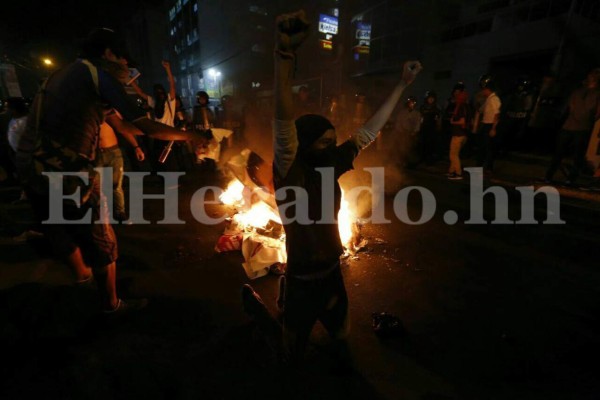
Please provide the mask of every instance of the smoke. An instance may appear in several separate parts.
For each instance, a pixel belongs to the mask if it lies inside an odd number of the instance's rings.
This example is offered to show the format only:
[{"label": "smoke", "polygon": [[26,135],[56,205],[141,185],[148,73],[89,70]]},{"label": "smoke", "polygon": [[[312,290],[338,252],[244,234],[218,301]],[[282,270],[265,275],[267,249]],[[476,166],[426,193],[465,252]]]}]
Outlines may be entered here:
[{"label": "smoke", "polygon": [[[350,205],[356,215],[362,218],[366,218],[370,216],[373,209],[379,205],[383,205],[386,195],[392,195],[398,192],[405,183],[405,178],[402,166],[403,160],[399,158],[397,153],[391,145],[389,148],[378,148],[377,143],[374,144],[360,153],[354,164],[355,169],[342,176],[340,183],[344,190],[348,191],[356,187],[363,186],[371,188],[369,192],[365,191],[360,194],[357,199],[355,204]],[[365,169],[370,168],[384,168],[383,179],[374,179],[374,175]]]}]

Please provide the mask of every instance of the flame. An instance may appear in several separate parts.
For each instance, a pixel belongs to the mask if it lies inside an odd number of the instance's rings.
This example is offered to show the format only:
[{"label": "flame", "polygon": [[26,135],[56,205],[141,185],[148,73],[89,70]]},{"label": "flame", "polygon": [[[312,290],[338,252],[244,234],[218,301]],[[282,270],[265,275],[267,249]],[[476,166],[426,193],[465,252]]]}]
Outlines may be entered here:
[{"label": "flame", "polygon": [[261,201],[253,204],[251,208],[248,211],[236,213],[233,218],[236,223],[241,226],[244,227],[265,228],[270,221],[273,221],[281,225],[282,222],[278,213],[265,203]]},{"label": "flame", "polygon": [[227,189],[219,196],[219,200],[224,204],[230,206],[235,206],[239,207],[243,205],[244,201],[243,190],[244,192],[244,185],[238,180],[234,178],[228,185]]},{"label": "flame", "polygon": [[[219,196],[219,200],[226,205],[235,207],[238,211],[233,217],[233,221],[242,229],[248,231],[258,228],[264,228],[272,221],[281,225],[282,222],[277,210],[260,200],[251,205],[247,203],[248,199],[244,195],[244,184],[235,178],[228,185],[227,189]],[[357,236],[358,231],[356,227],[358,218],[352,211],[350,206],[344,195],[344,191],[342,190],[341,206],[338,215],[338,228],[342,245],[350,252],[354,251],[354,242]]]},{"label": "flame", "polygon": [[353,227],[356,222],[357,218],[351,210],[348,202],[345,198],[343,190],[342,195],[340,209],[338,213],[338,228],[342,245],[347,249],[351,247],[352,245],[354,235],[354,231]]}]

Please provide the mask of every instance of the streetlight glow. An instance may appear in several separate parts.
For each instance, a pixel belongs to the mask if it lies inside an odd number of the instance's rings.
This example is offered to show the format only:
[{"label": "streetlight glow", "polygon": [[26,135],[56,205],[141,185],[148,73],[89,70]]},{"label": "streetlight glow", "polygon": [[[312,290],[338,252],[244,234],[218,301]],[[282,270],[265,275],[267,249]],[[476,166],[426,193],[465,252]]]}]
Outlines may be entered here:
[{"label": "streetlight glow", "polygon": [[45,58],[44,57],[43,62],[46,66],[51,66],[53,65],[53,61],[49,58]]}]

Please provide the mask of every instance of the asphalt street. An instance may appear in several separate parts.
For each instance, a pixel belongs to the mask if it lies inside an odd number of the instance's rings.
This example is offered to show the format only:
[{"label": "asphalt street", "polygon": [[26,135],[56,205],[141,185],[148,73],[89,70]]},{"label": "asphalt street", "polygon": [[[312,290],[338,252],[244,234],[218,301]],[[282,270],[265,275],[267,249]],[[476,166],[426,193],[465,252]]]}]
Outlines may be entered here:
[{"label": "asphalt street", "polygon": [[[365,225],[361,233],[369,242],[361,252],[344,260],[342,268],[350,300],[352,327],[350,341],[355,361],[355,372],[344,374],[336,373],[325,333],[318,325],[313,333],[304,369],[287,369],[276,365],[255,326],[241,311],[240,287],[247,282],[240,253],[215,254],[214,245],[224,226],[205,226],[193,220],[188,206],[192,192],[207,183],[225,184],[190,175],[183,178],[179,189],[182,225],[125,225],[116,227],[120,245],[119,288],[124,297],[149,297],[148,308],[122,321],[106,323],[95,315],[97,299],[95,291],[74,287],[69,269],[52,259],[42,239],[14,245],[5,239],[0,246],[0,329],[2,352],[0,390],[2,398],[135,398],[234,399],[243,398],[352,399],[595,399],[600,391],[597,381],[599,347],[600,275],[598,271],[598,212],[584,203],[561,205],[562,225],[464,224],[469,217],[470,186],[468,181],[451,182],[443,177],[419,170],[394,176],[394,184],[387,188],[384,207],[391,224]],[[424,186],[435,195],[437,209],[433,218],[423,225],[409,225],[394,218],[393,193],[410,185]],[[2,189],[0,219],[4,236],[18,234],[31,221],[27,205],[10,205],[19,194],[15,189]],[[371,325],[371,313],[384,311],[400,317],[405,332],[383,340],[374,334]],[[250,282],[273,309],[277,279],[271,275]],[[146,214],[151,221],[161,219],[161,201],[147,201]],[[518,220],[521,208],[518,193],[511,189],[509,217]],[[421,210],[420,198],[413,193],[408,200],[408,215],[417,220]],[[445,224],[443,216],[447,210],[455,211],[459,221],[453,225]],[[537,199],[535,216],[542,221],[546,212],[544,201]],[[209,205],[206,210],[213,216],[229,211],[225,206]],[[486,217],[492,219],[493,203],[486,198]],[[347,180],[360,181],[358,172]]]}]

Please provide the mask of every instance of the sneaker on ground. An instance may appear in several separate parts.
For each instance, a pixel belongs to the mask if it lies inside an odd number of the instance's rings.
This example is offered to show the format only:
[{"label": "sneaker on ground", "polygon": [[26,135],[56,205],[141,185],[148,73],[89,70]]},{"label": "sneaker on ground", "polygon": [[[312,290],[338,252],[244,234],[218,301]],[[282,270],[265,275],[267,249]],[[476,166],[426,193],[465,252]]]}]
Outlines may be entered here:
[{"label": "sneaker on ground", "polygon": [[451,180],[462,180],[463,178],[463,176],[461,175],[455,174],[451,176],[448,176],[448,179]]}]

